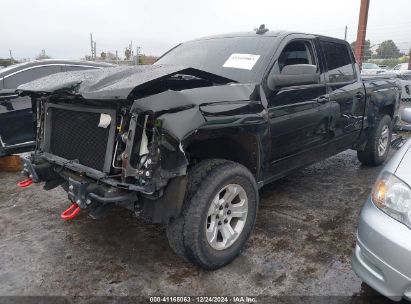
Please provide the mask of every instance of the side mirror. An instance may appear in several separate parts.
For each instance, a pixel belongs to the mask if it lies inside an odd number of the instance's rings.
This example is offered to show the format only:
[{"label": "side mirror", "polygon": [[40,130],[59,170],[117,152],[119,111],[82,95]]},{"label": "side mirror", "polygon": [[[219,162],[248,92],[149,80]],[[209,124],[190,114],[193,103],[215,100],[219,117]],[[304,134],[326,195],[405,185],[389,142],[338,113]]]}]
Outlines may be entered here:
[{"label": "side mirror", "polygon": [[401,112],[401,120],[407,123],[410,123],[411,125],[411,108],[404,108]]},{"label": "side mirror", "polygon": [[283,87],[308,84],[313,84],[318,83],[319,79],[319,75],[317,72],[317,66],[308,64],[296,64],[294,65],[288,65],[283,68],[280,74],[273,74],[268,77],[268,84],[269,88],[273,90]]}]

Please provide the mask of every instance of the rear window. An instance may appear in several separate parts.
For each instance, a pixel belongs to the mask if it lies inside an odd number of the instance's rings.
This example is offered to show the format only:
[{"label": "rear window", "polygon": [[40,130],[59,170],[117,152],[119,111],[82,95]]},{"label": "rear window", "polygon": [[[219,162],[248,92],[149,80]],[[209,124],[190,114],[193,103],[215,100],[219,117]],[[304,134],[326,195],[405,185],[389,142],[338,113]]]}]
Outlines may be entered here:
[{"label": "rear window", "polygon": [[321,46],[324,53],[328,70],[329,76],[329,82],[335,83],[338,82],[347,82],[355,80],[355,76],[354,67],[350,54],[346,45],[341,43],[332,42],[326,41],[321,41]]}]

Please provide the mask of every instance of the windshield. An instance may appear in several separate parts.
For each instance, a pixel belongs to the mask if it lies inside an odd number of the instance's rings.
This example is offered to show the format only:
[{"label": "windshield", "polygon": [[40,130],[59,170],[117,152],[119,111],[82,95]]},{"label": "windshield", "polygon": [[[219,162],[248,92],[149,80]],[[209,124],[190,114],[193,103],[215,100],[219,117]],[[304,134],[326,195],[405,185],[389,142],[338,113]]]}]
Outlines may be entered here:
[{"label": "windshield", "polygon": [[380,69],[380,68],[377,64],[371,63],[363,63],[362,68],[365,69]]},{"label": "windshield", "polygon": [[241,83],[248,83],[257,82],[261,76],[261,69],[272,51],[272,47],[275,40],[274,36],[257,36],[255,37],[246,37],[216,38],[192,41],[182,44],[173,49],[157,61],[156,64],[172,64],[185,66],[195,68],[234,80]]}]

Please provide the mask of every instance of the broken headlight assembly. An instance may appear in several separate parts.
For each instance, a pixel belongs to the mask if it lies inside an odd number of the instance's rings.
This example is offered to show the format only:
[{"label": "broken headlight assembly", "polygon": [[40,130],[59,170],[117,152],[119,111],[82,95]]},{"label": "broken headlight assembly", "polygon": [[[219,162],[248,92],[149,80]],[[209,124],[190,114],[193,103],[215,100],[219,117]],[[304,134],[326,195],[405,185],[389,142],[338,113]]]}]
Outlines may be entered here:
[{"label": "broken headlight assembly", "polygon": [[376,206],[388,215],[411,228],[411,187],[391,173],[383,172],[377,180],[373,188],[371,195],[371,199]]}]

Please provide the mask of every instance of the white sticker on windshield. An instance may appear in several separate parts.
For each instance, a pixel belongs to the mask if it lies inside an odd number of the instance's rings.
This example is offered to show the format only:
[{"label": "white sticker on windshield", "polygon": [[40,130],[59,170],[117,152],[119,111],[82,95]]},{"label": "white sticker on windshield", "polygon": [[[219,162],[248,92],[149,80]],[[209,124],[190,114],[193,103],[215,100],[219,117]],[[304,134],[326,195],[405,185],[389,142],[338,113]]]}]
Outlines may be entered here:
[{"label": "white sticker on windshield", "polygon": [[99,122],[98,127],[107,128],[110,124],[111,120],[111,116],[107,114],[101,113],[100,117],[100,121]]},{"label": "white sticker on windshield", "polygon": [[258,60],[260,56],[261,55],[243,54],[233,53],[227,60],[223,65],[223,67],[225,67],[243,69],[251,70]]}]

